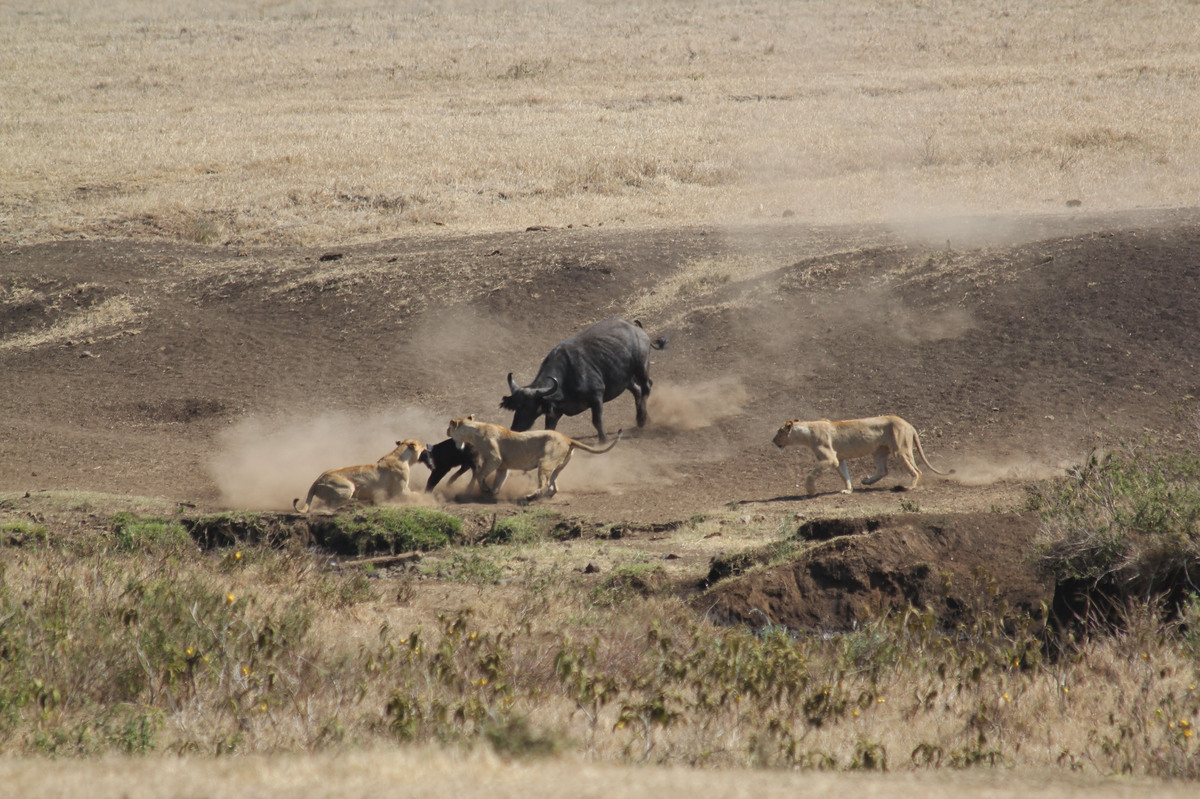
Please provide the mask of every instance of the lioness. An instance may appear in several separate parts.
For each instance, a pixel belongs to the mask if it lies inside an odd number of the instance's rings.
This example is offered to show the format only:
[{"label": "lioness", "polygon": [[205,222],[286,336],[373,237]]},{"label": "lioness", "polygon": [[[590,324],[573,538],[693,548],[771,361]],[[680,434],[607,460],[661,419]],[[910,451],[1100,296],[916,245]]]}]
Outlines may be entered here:
[{"label": "lioness", "polygon": [[897,416],[880,416],[840,421],[819,420],[815,421],[790,420],[780,427],[772,441],[780,449],[792,444],[804,444],[811,448],[819,462],[806,478],[806,490],[809,495],[815,493],[814,483],[817,476],[826,469],[839,471],[844,482],[842,493],[852,493],[852,484],[846,460],[873,454],[877,471],[862,481],[864,485],[874,484],[888,473],[887,462],[890,454],[898,454],[905,469],[913,476],[912,489],[917,487],[921,474],[913,459],[914,444],[923,464],[936,474],[946,475],[928,462],[915,429],[910,423]]},{"label": "lioness", "polygon": [[[496,424],[475,421],[473,416],[450,420],[447,433],[460,448],[467,446],[474,448],[478,462],[471,484],[486,492],[497,493],[504,483],[509,470],[528,471],[536,468],[538,472],[538,490],[525,497],[525,501],[552,496],[557,492],[556,478],[570,460],[573,450],[577,449],[596,454],[608,453],[620,440],[624,431],[618,431],[616,439],[604,449],[593,448],[554,430],[515,432]],[[489,489],[485,480],[495,472],[494,484]]]},{"label": "lioness", "polygon": [[323,501],[333,511],[355,498],[372,504],[407,495],[409,490],[410,466],[419,460],[423,460],[425,445],[415,440],[396,441],[397,448],[381,458],[373,465],[352,466],[326,471],[320,475],[310,488],[305,503],[301,506],[299,498],[294,498],[293,505],[298,513],[308,513],[315,497]]}]

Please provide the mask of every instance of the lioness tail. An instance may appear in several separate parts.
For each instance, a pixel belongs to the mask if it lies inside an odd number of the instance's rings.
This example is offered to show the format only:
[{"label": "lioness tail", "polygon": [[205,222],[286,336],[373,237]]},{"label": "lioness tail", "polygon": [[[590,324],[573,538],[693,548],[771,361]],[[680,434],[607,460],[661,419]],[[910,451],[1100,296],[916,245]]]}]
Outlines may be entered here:
[{"label": "lioness tail", "polygon": [[924,465],[934,473],[944,476],[948,476],[953,473],[953,469],[951,472],[943,472],[932,466],[928,460],[924,452],[921,444],[919,436],[914,429],[913,437],[916,449]]},{"label": "lioness tail", "polygon": [[613,448],[620,441],[623,434],[623,430],[619,430],[614,440],[609,445],[602,449],[597,449],[578,441],[574,439],[569,439],[572,449],[578,448],[590,453],[597,454],[602,454],[607,452]]},{"label": "lioness tail", "polygon": [[293,502],[293,506],[298,513],[306,513],[310,510],[312,501],[315,493],[315,486],[309,491],[303,507],[300,506],[300,498],[294,498]]}]

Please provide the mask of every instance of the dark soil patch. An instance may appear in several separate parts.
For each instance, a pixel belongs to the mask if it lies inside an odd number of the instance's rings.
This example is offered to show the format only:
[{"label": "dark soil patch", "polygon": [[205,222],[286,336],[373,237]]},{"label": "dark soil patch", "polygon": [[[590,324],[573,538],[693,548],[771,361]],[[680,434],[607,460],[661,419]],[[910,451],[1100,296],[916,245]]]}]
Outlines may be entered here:
[{"label": "dark soil patch", "polygon": [[693,602],[713,619],[727,623],[742,623],[757,627],[770,623],[794,629],[845,630],[877,616],[879,612],[911,607],[932,609],[941,619],[951,623],[967,608],[996,607],[998,602],[1019,612],[1031,613],[1052,600],[1054,587],[1051,579],[1038,574],[1024,556],[1034,529],[1034,519],[1026,514],[970,514],[937,516],[905,515],[879,520],[874,532],[825,540],[786,562],[723,580]]}]

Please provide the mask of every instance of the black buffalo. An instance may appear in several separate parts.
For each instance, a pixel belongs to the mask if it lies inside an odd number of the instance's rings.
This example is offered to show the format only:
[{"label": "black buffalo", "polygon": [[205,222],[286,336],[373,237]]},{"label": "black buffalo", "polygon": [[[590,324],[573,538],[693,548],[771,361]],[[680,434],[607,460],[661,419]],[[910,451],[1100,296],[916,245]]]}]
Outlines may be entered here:
[{"label": "black buffalo", "polygon": [[432,470],[425,487],[426,493],[431,492],[446,475],[456,468],[460,470],[450,478],[448,485],[452,484],[468,470],[474,471],[476,467],[475,451],[469,444],[460,449],[452,439],[447,439],[437,444],[427,447],[420,458]]},{"label": "black buffalo", "polygon": [[664,349],[666,341],[663,337],[652,342],[639,322],[631,323],[619,317],[613,317],[595,324],[576,335],[557,344],[544,359],[534,380],[528,386],[518,386],[509,372],[508,379],[510,394],[501,400],[500,407],[514,412],[512,431],[529,430],[540,416],[545,415],[545,429],[554,429],[562,416],[576,415],[590,409],[593,424],[602,443],[607,440],[602,421],[602,405],[628,390],[634,395],[638,427],[644,426],[648,419],[646,404],[652,385],[648,372],[650,349]]}]

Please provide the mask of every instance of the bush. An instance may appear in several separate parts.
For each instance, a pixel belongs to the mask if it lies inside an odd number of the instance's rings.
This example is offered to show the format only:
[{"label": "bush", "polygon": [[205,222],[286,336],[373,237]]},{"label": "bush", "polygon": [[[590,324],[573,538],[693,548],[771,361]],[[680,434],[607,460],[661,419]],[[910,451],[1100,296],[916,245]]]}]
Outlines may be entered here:
[{"label": "bush", "polygon": [[1200,571],[1200,456],[1159,451],[1147,443],[1100,456],[1094,452],[1083,465],[1073,468],[1066,478],[1032,493],[1031,504],[1041,514],[1041,527],[1035,548],[1037,560],[1058,582],[1073,581],[1097,583],[1109,579],[1128,584],[1131,591],[1163,591],[1183,573]]},{"label": "bush", "polygon": [[180,521],[164,519],[159,517],[141,517],[128,512],[121,512],[110,518],[108,524],[114,535],[117,549],[127,552],[149,552],[183,547],[191,543],[190,536]]},{"label": "bush", "polygon": [[46,542],[48,538],[48,531],[45,526],[31,522],[19,521],[0,523],[0,546],[23,546]]},{"label": "bush", "polygon": [[487,543],[527,544],[548,536],[558,519],[557,514],[551,511],[541,510],[534,510],[495,520],[485,539]]},{"label": "bush", "polygon": [[312,531],[323,546],[340,554],[362,555],[375,554],[392,554],[417,550],[426,551],[443,548],[461,537],[463,523],[459,518],[439,511],[417,508],[373,507],[360,510],[352,515],[336,515],[313,522]]}]

